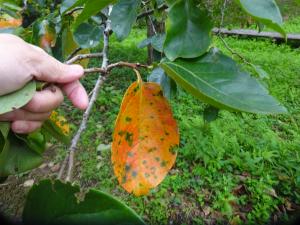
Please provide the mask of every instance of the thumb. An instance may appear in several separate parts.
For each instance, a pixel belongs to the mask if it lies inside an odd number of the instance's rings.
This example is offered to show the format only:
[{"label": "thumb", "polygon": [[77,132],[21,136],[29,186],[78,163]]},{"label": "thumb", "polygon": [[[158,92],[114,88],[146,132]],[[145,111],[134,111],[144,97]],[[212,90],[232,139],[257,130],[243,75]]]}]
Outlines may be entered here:
[{"label": "thumb", "polygon": [[79,65],[70,65],[64,64],[60,62],[46,53],[45,51],[37,47],[35,47],[36,51],[35,58],[36,58],[35,62],[37,62],[37,65],[35,65],[36,71],[35,77],[37,80],[49,82],[62,83],[68,83],[77,80],[84,75],[84,69]]}]

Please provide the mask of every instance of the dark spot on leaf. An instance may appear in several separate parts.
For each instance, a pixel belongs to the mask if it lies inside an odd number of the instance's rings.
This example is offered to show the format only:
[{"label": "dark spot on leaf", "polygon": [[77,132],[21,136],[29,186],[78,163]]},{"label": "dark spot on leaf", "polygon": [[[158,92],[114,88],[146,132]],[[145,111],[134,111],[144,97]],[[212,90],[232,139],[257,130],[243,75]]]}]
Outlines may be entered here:
[{"label": "dark spot on leaf", "polygon": [[118,143],[119,146],[121,144],[121,140],[119,140]]},{"label": "dark spot on leaf", "polygon": [[149,178],[150,176],[150,174],[148,173],[146,173],[144,174],[146,178]]},{"label": "dark spot on leaf", "polygon": [[132,171],[131,175],[132,175],[133,178],[136,178],[137,174],[137,172],[136,171]]},{"label": "dark spot on leaf", "polygon": [[132,120],[132,118],[127,116],[126,115],[125,121],[127,122],[131,122]]},{"label": "dark spot on leaf", "polygon": [[168,162],[164,160],[160,163],[161,167],[166,167],[167,163]]},{"label": "dark spot on leaf", "polygon": [[139,137],[139,141],[140,139],[141,141],[145,139],[146,137],[147,136],[143,136]]},{"label": "dark spot on leaf", "polygon": [[155,103],[151,102],[148,104],[152,105]]},{"label": "dark spot on leaf", "polygon": [[133,92],[136,93],[138,91],[140,87],[138,86],[134,88]]},{"label": "dark spot on leaf", "polygon": [[164,141],[164,138],[160,138],[160,141]]},{"label": "dark spot on leaf", "polygon": [[159,157],[155,157],[155,159],[158,163],[160,160],[160,158]]},{"label": "dark spot on leaf", "polygon": [[129,146],[132,146],[133,142],[133,133],[127,132],[126,131],[125,139],[128,143]]},{"label": "dark spot on leaf", "polygon": [[154,94],[151,95],[155,96],[163,96],[163,93],[161,89],[158,93]]},{"label": "dark spot on leaf", "polygon": [[168,136],[169,134],[169,132],[165,131],[165,135]]},{"label": "dark spot on leaf", "polygon": [[147,160],[143,160],[142,163],[144,166],[147,162]]},{"label": "dark spot on leaf", "polygon": [[175,155],[177,151],[178,146],[176,145],[172,145],[171,147],[170,145],[169,152],[174,155]]},{"label": "dark spot on leaf", "polygon": [[127,179],[126,175],[122,177],[122,182],[123,184],[126,183]]},{"label": "dark spot on leaf", "polygon": [[154,116],[152,115],[149,117],[152,119],[154,119]]},{"label": "dark spot on leaf", "polygon": [[158,149],[155,147],[151,147],[153,148],[148,149],[149,154],[150,153],[156,151]]},{"label": "dark spot on leaf", "polygon": [[118,134],[119,136],[123,136],[125,133],[125,131],[119,131]]},{"label": "dark spot on leaf", "polygon": [[125,171],[128,172],[130,171],[131,167],[129,164],[126,164],[125,167]]},{"label": "dark spot on leaf", "polygon": [[131,152],[129,152],[126,154],[130,157],[133,157],[135,155]]}]

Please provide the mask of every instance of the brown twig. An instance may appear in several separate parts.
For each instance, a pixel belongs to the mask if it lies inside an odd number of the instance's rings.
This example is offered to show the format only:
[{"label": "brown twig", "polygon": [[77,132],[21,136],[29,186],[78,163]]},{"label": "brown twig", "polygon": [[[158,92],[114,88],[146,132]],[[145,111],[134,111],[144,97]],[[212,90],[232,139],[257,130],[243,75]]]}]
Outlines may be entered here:
[{"label": "brown twig", "polygon": [[81,54],[74,56],[70,59],[67,62],[66,60],[66,64],[73,64],[74,62],[90,58],[101,58],[103,55],[103,53],[91,53],[89,54]]},{"label": "brown twig", "polygon": [[67,61],[68,61],[74,57],[75,57],[76,54],[81,50],[83,49],[80,47],[79,47],[77,48],[70,54],[66,60]]},{"label": "brown twig", "polygon": [[75,12],[83,9],[85,7],[76,7],[74,8],[69,11],[64,14],[66,15],[71,15]]},{"label": "brown twig", "polygon": [[120,67],[128,67],[134,69],[142,68],[146,68],[148,69],[152,67],[150,66],[138,63],[134,63],[124,62],[121,61],[121,62],[114,63],[109,65],[105,68],[88,68],[83,71],[86,73],[96,73],[94,72],[102,73],[106,73],[110,72],[113,68]]},{"label": "brown twig", "polygon": [[[108,65],[108,59],[109,37],[111,28],[110,24],[110,20],[106,20],[106,26],[105,30],[103,34],[104,40],[104,45],[102,53],[103,59],[101,69],[104,70],[104,71],[99,71],[101,73],[95,85],[94,91],[90,100],[89,103],[88,107],[83,116],[83,118],[79,128],[72,140],[69,149],[69,155],[67,155],[68,161],[68,168],[67,172],[66,181],[70,181],[72,178],[73,169],[74,165],[74,155],[81,135],[84,130],[86,129],[88,120],[92,109],[95,102],[97,98],[100,88],[106,79],[107,77],[107,73],[105,72]],[[112,10],[112,6],[109,6],[109,11],[108,16]]]},{"label": "brown twig", "polygon": [[[137,16],[137,20],[147,16],[153,15],[152,14],[156,11],[153,9],[146,11],[142,13]],[[159,10],[163,10],[168,9],[168,6],[164,4],[162,5],[157,9]]]}]

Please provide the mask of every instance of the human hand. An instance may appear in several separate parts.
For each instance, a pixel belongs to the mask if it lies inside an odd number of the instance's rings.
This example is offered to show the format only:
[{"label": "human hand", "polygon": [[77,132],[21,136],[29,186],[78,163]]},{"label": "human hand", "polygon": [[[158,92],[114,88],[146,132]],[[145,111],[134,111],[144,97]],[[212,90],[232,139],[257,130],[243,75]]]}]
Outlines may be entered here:
[{"label": "human hand", "polygon": [[88,97],[85,90],[78,80],[83,76],[84,72],[83,68],[79,65],[68,65],[61,63],[49,55],[42,49],[27,43],[16,36],[7,34],[0,34],[0,96],[13,92],[21,88],[28,82],[33,79],[57,84],[36,93],[30,102],[20,109],[15,110],[11,112],[0,115],[0,121],[12,121],[11,127],[14,132],[19,133],[29,133],[41,127],[43,121],[49,118],[51,111],[59,106],[63,101],[63,91],[75,106],[80,109],[85,109],[88,104]]}]

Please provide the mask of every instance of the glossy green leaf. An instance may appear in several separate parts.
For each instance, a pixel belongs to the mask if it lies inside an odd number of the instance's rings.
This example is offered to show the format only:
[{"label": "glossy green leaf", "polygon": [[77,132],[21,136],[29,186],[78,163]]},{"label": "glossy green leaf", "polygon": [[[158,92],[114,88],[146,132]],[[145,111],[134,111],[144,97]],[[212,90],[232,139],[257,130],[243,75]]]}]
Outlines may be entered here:
[{"label": "glossy green leaf", "polygon": [[87,0],[89,1],[84,1],[86,2],[84,6],[84,8],[80,15],[77,17],[73,26],[74,30],[75,29],[81,24],[91,17],[92,16],[99,12],[107,6],[116,2],[116,0]]},{"label": "glossy green leaf", "polygon": [[60,11],[61,15],[62,14],[69,10],[76,2],[76,0],[63,0],[61,4]]},{"label": "glossy green leaf", "polygon": [[201,11],[197,7],[193,0],[180,0],[171,6],[169,13],[167,24],[167,32],[166,39],[164,45],[164,52],[168,59],[172,61],[179,57],[186,58],[194,58],[200,56],[206,52],[211,42],[211,33],[212,25],[209,19],[206,14]]},{"label": "glossy green leaf", "polygon": [[163,52],[163,46],[166,36],[165,34],[158,34],[156,35],[155,35],[146,39],[139,43],[138,47],[141,48],[143,48],[150,44],[156,51]]},{"label": "glossy green leaf", "polygon": [[116,35],[116,37],[120,40],[122,40],[126,38],[129,34],[132,26],[136,20],[138,12],[138,9],[141,3],[141,0],[119,0],[114,6],[110,17],[112,29]]},{"label": "glossy green leaf", "polygon": [[95,47],[99,44],[101,39],[103,35],[103,28],[101,28],[97,25],[93,25],[88,23],[82,23],[76,28],[73,34],[75,42],[82,48],[84,49],[87,48],[91,48]]},{"label": "glossy green leaf", "polygon": [[255,19],[259,22],[271,28],[280,33],[286,38],[286,34],[282,27],[283,20],[279,9],[275,1],[276,0],[235,0],[239,3],[243,10],[249,14]]},{"label": "glossy green leaf", "polygon": [[4,177],[6,176],[13,175],[25,172],[29,170],[33,169],[37,167],[41,164],[43,159],[41,155],[31,150],[26,144],[26,143],[16,137],[14,134],[10,133],[3,149],[0,155],[0,177]]},{"label": "glossy green leaf", "polygon": [[[60,11],[63,16],[66,12],[67,12],[75,8],[76,7],[84,6],[84,4],[88,1],[90,0],[64,0],[64,3],[62,3]],[[74,1],[73,5],[72,2],[72,1]]]},{"label": "glossy green leaf", "polygon": [[169,61],[162,62],[161,66],[171,78],[172,78],[187,91],[203,101],[218,108],[222,108],[233,111],[242,111],[254,113],[269,114],[286,113],[287,111],[280,103],[271,96],[268,92],[256,79],[240,69],[238,65],[229,57],[223,54],[216,49],[212,49],[210,52],[201,57],[191,60],[179,59],[173,62]]},{"label": "glossy green leaf", "polygon": [[12,111],[15,109],[20,108],[28,103],[32,98],[36,91],[36,85],[35,81],[31,81],[22,88],[19,90],[9,94],[2,96],[0,96],[0,114],[4,114],[4,113]]},{"label": "glossy green leaf", "polygon": [[169,99],[174,96],[176,95],[177,87],[176,83],[168,76],[165,73],[163,69],[158,67],[157,69],[156,67],[148,77],[148,82],[153,82],[158,83],[161,87],[163,91],[164,96]]},{"label": "glossy green leaf", "polygon": [[80,192],[80,188],[77,186],[73,186],[69,183],[65,184],[60,181],[43,180],[38,185],[34,185],[28,194],[23,213],[23,221],[27,224],[41,224],[46,225],[51,224],[66,224],[79,225],[83,224],[98,225],[114,225],[145,224],[134,211],[113,197],[105,193],[95,190],[91,190],[83,196],[84,194]]}]

